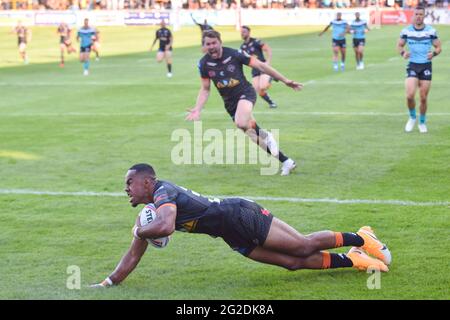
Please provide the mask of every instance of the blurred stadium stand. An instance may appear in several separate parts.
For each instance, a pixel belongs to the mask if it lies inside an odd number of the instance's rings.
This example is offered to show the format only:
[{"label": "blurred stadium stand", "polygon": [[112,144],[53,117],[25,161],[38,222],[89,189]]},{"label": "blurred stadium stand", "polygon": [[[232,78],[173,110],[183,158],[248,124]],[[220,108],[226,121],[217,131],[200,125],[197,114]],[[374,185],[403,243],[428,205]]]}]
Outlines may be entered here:
[{"label": "blurred stadium stand", "polygon": [[[160,9],[171,9],[172,5],[171,0],[0,0],[0,10],[77,10],[81,9],[102,10],[137,10]],[[364,7],[376,5],[377,0],[242,0],[240,4],[242,8],[265,9],[320,8],[351,8]],[[238,5],[236,0],[181,0],[183,9],[212,9],[216,10],[227,9],[235,9]],[[378,0],[379,7],[409,8],[413,8],[420,3],[428,7],[443,8],[449,8],[449,0],[427,0],[423,1],[415,0]]]}]

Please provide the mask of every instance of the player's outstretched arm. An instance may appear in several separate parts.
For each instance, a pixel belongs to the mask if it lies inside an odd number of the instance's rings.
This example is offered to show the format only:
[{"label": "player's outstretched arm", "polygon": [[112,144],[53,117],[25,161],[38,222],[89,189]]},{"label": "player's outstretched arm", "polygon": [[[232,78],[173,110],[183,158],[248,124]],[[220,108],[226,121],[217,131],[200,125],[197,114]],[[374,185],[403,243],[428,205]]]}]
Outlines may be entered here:
[{"label": "player's outstretched arm", "polygon": [[201,78],[201,87],[199,91],[195,107],[187,110],[189,112],[187,116],[186,115],[186,120],[191,121],[196,121],[200,120],[200,118],[201,112],[209,97],[210,91],[210,79],[205,78]]},{"label": "player's outstretched arm", "polygon": [[322,36],[323,34],[324,33],[330,28],[331,24],[330,24],[326,26],[323,31],[318,34],[318,36]]},{"label": "player's outstretched arm", "polygon": [[288,79],[280,73],[275,69],[267,64],[255,58],[250,61],[249,67],[255,68],[261,71],[262,72],[267,74],[273,78],[282,82],[287,86],[297,91],[302,89],[303,88],[303,84],[296,82],[292,80]]},{"label": "player's outstretched arm", "polygon": [[195,24],[198,24],[196,20],[194,18],[192,13],[190,14],[191,18]]},{"label": "player's outstretched arm", "polygon": [[[103,288],[119,284],[133,271],[138,264],[141,258],[144,254],[148,246],[148,242],[144,240],[133,238],[130,248],[122,258],[118,264],[116,268],[110,276],[100,283],[91,285],[90,288]],[[139,216],[136,221],[136,226],[140,226]]]}]

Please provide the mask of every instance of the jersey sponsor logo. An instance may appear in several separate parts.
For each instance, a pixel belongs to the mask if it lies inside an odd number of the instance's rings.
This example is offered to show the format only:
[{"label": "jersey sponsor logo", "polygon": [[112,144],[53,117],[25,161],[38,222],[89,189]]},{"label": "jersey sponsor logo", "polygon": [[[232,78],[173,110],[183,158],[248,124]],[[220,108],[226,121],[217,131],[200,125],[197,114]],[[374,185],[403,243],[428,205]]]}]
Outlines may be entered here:
[{"label": "jersey sponsor logo", "polygon": [[179,231],[184,232],[193,232],[197,226],[198,220],[193,220],[180,224],[179,229]]},{"label": "jersey sponsor logo", "polygon": [[268,216],[269,216],[270,212],[269,210],[262,208],[260,209],[262,210],[260,210],[263,215]]},{"label": "jersey sponsor logo", "polygon": [[238,85],[239,85],[240,81],[232,78],[228,81],[229,80],[223,80],[217,83],[217,85],[216,85],[218,89],[228,88],[232,88]]},{"label": "jersey sponsor logo", "polygon": [[231,64],[227,66],[227,71],[231,72],[232,74],[235,70],[235,66]]},{"label": "jersey sponsor logo", "polygon": [[216,75],[215,71],[208,71],[209,78],[210,77],[212,78],[215,77]]}]

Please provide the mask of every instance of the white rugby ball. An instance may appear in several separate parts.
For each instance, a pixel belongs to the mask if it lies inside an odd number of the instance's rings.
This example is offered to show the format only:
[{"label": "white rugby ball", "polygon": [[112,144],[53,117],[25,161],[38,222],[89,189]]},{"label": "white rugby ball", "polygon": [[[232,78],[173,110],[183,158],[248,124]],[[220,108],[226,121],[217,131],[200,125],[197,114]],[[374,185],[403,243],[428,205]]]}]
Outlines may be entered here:
[{"label": "white rugby ball", "polygon": [[[153,222],[156,217],[156,209],[153,203],[149,203],[142,209],[139,216],[140,216],[140,222],[141,226],[145,226],[152,222]],[[168,243],[170,239],[170,236],[166,236],[168,237],[164,237],[155,239],[146,239],[148,243],[157,248],[164,248]]]}]

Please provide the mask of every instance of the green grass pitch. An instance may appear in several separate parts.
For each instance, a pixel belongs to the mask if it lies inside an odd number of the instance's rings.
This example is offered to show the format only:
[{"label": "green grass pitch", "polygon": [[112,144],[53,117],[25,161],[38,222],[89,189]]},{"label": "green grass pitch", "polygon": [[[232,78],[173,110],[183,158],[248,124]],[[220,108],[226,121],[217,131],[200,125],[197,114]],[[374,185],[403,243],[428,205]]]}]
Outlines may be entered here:
[{"label": "green grass pitch", "polygon": [[[288,77],[306,84],[303,91],[297,93],[276,82],[269,92],[280,108],[271,111],[260,98],[255,107],[255,116],[261,127],[280,130],[281,149],[300,164],[297,171],[289,177],[259,175],[260,165],[173,165],[169,154],[176,143],[170,140],[172,131],[181,127],[192,131],[193,125],[184,120],[186,108],[193,106],[199,89],[197,62],[201,56],[198,28],[185,28],[174,33],[173,79],[166,78],[165,64],[157,64],[149,49],[156,28],[102,27],[102,60],[91,62],[91,74],[85,78],[76,56],[68,56],[65,68],[58,67],[59,49],[55,28],[33,28],[33,38],[28,47],[30,64],[25,66],[19,61],[15,36],[8,33],[10,28],[0,28],[0,299],[381,299],[450,299],[450,293],[450,160],[450,41],[450,26],[435,26],[443,44],[443,53],[433,61],[433,83],[429,98],[428,134],[402,132],[407,119],[404,95],[405,64],[394,49],[402,26],[378,28],[369,33],[365,55],[366,70],[356,72],[353,52],[349,46],[346,72],[332,72],[330,33],[318,38],[318,27],[254,27],[253,35],[264,39],[273,49],[273,65]],[[120,286],[105,290],[91,290],[87,285],[103,280],[115,267],[131,240],[131,229],[138,211],[129,206],[127,197],[13,194],[11,190],[70,192],[122,192],[127,168],[137,162],[150,162],[160,177],[204,194],[321,199],[352,199],[412,201],[403,205],[384,203],[379,204],[314,202],[259,201],[277,216],[304,233],[327,229],[338,231],[355,231],[363,225],[371,225],[392,250],[393,260],[390,272],[381,276],[381,289],[369,290],[366,283],[371,275],[353,270],[301,271],[292,272],[251,261],[230,250],[222,240],[176,232],[164,250],[149,248],[135,272]],[[215,128],[223,131],[234,127],[213,87],[210,99],[202,115],[204,129]],[[67,269],[72,264],[81,269],[81,290],[66,289]],[[226,46],[239,47],[239,34],[232,28],[220,28]],[[425,201],[429,206],[413,205]]]}]

